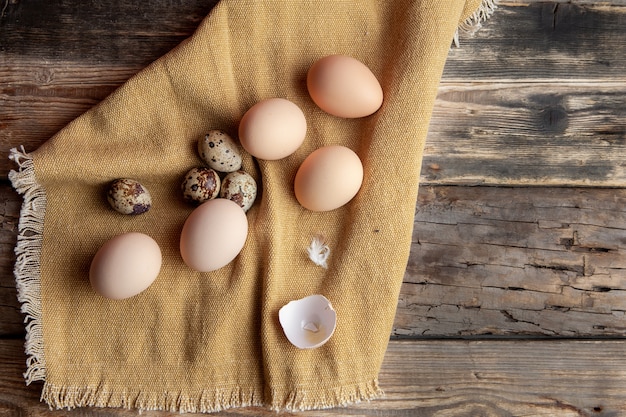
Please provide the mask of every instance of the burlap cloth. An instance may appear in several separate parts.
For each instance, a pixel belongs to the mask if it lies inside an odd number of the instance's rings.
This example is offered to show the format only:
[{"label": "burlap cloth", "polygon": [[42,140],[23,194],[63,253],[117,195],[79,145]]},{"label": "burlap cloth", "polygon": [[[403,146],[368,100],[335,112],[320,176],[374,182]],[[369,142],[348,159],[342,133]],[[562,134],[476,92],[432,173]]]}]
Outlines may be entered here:
[{"label": "burlap cloth", "polygon": [[[20,167],[9,175],[15,188],[24,195],[15,271],[20,300],[28,319],[26,349],[29,357],[26,381],[44,380],[42,399],[53,407],[97,406],[208,412],[237,406],[260,405],[279,410],[330,407],[373,398],[381,393],[377,378],[390,335],[410,246],[423,146],[439,82],[451,43],[459,25],[481,20],[494,4],[477,0],[221,0],[189,39],[136,75],[97,106],[85,113],[32,153],[15,150],[10,154]],[[209,129],[223,129],[236,137],[238,122],[246,110],[261,99],[282,96],[300,105],[308,120],[306,142],[293,155],[278,161],[260,161],[246,155],[243,166],[260,184],[260,197],[247,214],[250,226],[247,244],[232,264],[212,273],[196,273],[183,264],[178,247],[181,228],[192,208],[182,200],[179,187],[185,171],[201,163],[194,146]],[[145,232],[159,242],[164,258],[161,274],[148,290],[125,301],[112,301],[95,294],[88,281],[89,264],[97,249],[109,238],[127,231]],[[315,60],[333,53],[352,55],[366,64],[381,82],[385,95],[383,107],[371,117],[350,120],[329,116],[314,105],[306,90],[306,71]],[[342,144],[356,151],[364,163],[364,184],[350,204],[331,212],[315,213],[302,208],[293,196],[293,179],[298,166],[312,150],[327,144]],[[289,301],[313,294],[324,294],[334,306],[338,319],[336,332],[327,344],[315,350],[300,350],[289,343],[278,322],[278,310]],[[122,177],[137,179],[152,192],[154,207],[140,216],[124,216],[113,211],[106,203],[105,188],[111,180]],[[322,234],[331,248],[327,270],[310,261],[306,250],[313,237]]]}]

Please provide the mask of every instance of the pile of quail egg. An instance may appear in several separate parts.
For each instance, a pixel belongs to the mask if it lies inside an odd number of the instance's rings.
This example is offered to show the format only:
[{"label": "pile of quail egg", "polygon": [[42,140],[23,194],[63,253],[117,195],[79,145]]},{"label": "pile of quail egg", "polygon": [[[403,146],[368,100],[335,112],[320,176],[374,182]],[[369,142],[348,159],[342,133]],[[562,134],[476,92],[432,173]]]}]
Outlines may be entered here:
[{"label": "pile of quail egg", "polygon": [[195,167],[188,171],[181,185],[183,196],[186,201],[198,204],[217,197],[229,199],[235,202],[247,212],[254,202],[257,192],[257,186],[255,180],[247,173],[241,169],[242,159],[241,151],[235,141],[225,132],[218,130],[212,130],[198,141],[198,153],[202,160],[206,163],[207,167]]},{"label": "pile of quail egg", "polygon": [[[181,190],[184,200],[193,204],[200,204],[206,201],[217,198],[224,198],[234,201],[247,213],[257,197],[257,185],[253,177],[241,169],[242,161],[242,152],[234,140],[226,133],[220,130],[212,130],[198,140],[198,154],[206,165],[193,168],[186,173],[181,184]],[[120,178],[110,184],[107,194],[107,199],[112,208],[120,213],[134,215],[143,213],[149,210],[152,205],[151,195],[147,189],[136,180],[128,178]]]}]

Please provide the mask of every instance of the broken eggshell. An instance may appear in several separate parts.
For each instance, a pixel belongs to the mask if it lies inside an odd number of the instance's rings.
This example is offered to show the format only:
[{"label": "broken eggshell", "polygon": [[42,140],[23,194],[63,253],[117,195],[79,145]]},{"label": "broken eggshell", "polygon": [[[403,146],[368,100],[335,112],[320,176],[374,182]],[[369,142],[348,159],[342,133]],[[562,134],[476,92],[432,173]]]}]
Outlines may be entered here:
[{"label": "broken eggshell", "polygon": [[298,300],[291,301],[279,310],[279,321],[288,340],[295,346],[301,349],[311,349],[319,347],[326,343],[334,333],[336,326],[336,313],[328,299],[321,294],[314,294]]}]

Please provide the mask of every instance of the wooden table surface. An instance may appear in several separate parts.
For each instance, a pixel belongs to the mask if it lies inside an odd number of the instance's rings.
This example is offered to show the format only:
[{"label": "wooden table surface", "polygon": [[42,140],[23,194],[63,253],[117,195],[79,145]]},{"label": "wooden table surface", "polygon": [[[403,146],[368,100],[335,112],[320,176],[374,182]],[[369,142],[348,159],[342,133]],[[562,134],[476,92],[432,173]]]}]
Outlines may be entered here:
[{"label": "wooden table surface", "polygon": [[[416,213],[413,246],[400,297],[394,329],[379,379],[387,397],[348,408],[288,414],[296,416],[444,416],[477,415],[626,416],[626,130],[626,1],[517,2],[502,1],[496,14],[475,35],[462,37],[460,48],[451,48],[429,132]],[[7,158],[9,149],[23,144],[27,151],[33,150],[73,119],[97,103],[135,73],[188,37],[217,1],[188,1],[154,0],[139,2],[88,0],[4,0],[0,6],[0,154],[0,166],[0,416],[136,416],[136,411],[105,409],[50,410],[38,400],[42,384],[25,385],[24,325],[12,274],[17,227],[21,198],[11,188],[6,174],[14,167]],[[265,410],[252,408],[219,412],[217,416],[276,415]],[[145,411],[144,416],[165,416],[171,413]]]}]

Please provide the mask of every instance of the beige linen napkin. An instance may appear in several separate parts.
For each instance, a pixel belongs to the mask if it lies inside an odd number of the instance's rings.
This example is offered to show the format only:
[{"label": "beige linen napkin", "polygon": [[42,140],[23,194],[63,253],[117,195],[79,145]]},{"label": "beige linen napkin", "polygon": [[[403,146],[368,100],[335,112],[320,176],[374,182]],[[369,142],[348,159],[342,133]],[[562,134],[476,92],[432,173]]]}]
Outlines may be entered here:
[{"label": "beige linen napkin", "polygon": [[[45,380],[42,397],[51,407],[99,406],[198,412],[253,405],[282,409],[324,408],[370,399],[382,394],[377,378],[389,338],[410,246],[422,152],[438,85],[453,37],[459,25],[480,21],[494,4],[477,0],[221,0],[190,38],[136,75],[98,105],[86,112],[33,152],[13,150],[11,156],[20,166],[10,174],[13,185],[24,197],[17,248],[16,279],[23,308],[28,317],[27,348],[29,359],[26,381]],[[193,208],[182,200],[179,187],[185,171],[202,164],[194,145],[209,129],[222,129],[236,137],[238,123],[245,111],[259,100],[280,96],[300,105],[309,123],[305,142],[293,155],[279,161],[261,161],[245,155],[243,167],[260,185],[259,198],[247,214],[250,227],[245,246],[234,262],[210,274],[191,271],[182,261],[178,246],[181,227]],[[112,236],[129,231],[143,232],[156,239],[163,253],[162,271],[151,287],[135,297],[119,301],[108,300],[94,293],[88,281],[88,267],[97,249]],[[368,65],[384,89],[384,104],[376,114],[360,119],[341,119],[322,112],[309,98],[305,80],[308,67],[322,56],[339,53],[353,56]],[[298,166],[316,147],[339,143],[356,151],[364,164],[364,182],[357,196],[347,205],[327,213],[310,212],[300,206],[293,195],[293,180]],[[315,350],[300,350],[289,343],[278,322],[278,310],[290,300],[323,293],[337,311],[337,329],[327,344]],[[151,190],[153,209],[138,216],[119,215],[106,204],[105,189],[112,180],[124,177],[136,179]],[[327,269],[312,263],[306,248],[320,234],[331,248]]]}]

